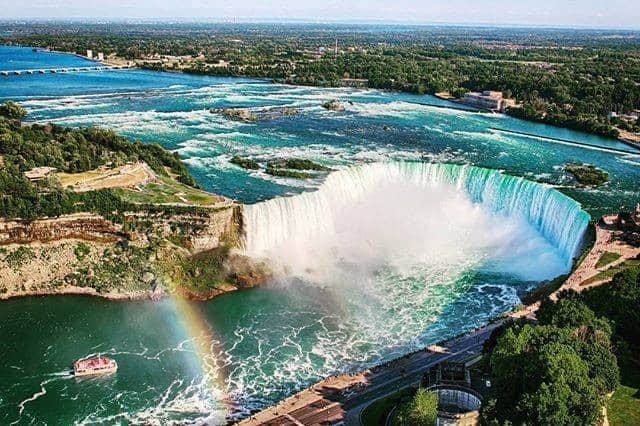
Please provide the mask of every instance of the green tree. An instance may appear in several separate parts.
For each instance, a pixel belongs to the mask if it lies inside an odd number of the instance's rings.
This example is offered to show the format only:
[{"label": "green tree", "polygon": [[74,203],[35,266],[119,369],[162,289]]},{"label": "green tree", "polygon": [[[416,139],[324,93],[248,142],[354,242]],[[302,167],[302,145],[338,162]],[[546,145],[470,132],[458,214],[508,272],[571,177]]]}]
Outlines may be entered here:
[{"label": "green tree", "polygon": [[593,324],[596,318],[595,314],[585,303],[581,301],[580,296],[574,292],[563,294],[557,302],[547,298],[541,305],[539,309],[535,314],[539,322],[544,325],[551,325],[562,328],[567,327],[575,328],[580,326]]},{"label": "green tree", "polygon": [[483,414],[486,419],[502,423],[509,421],[518,424],[526,423],[564,425],[583,424],[593,424],[598,416],[602,400],[601,390],[604,386],[596,384],[590,377],[590,366],[575,349],[576,337],[571,329],[551,326],[534,326],[530,324],[515,324],[508,326],[498,338],[495,347],[490,356],[490,363],[494,381],[491,402]]},{"label": "green tree", "polygon": [[589,377],[596,386],[601,395],[615,390],[619,384],[619,369],[616,358],[612,351],[611,337],[612,329],[610,322],[604,318],[597,318],[595,313],[583,302],[583,296],[576,292],[570,291],[561,294],[556,302],[549,299],[545,300],[536,314],[540,324],[545,325],[551,325],[562,328],[567,328],[572,332],[570,344],[576,352],[587,365]]},{"label": "green tree", "polygon": [[583,293],[585,302],[598,314],[609,318],[615,325],[615,330],[617,334],[630,343],[636,345],[640,345],[640,267],[625,269],[614,276],[610,284],[603,286],[593,288]]},{"label": "green tree", "polygon": [[12,120],[21,120],[26,116],[27,112],[24,108],[16,103],[11,101],[8,101],[1,105],[0,106],[0,115]]},{"label": "green tree", "polygon": [[434,392],[428,391],[423,388],[419,388],[414,396],[412,400],[399,406],[393,421],[393,425],[404,426],[430,426],[435,425],[437,419],[438,401],[438,395]]}]

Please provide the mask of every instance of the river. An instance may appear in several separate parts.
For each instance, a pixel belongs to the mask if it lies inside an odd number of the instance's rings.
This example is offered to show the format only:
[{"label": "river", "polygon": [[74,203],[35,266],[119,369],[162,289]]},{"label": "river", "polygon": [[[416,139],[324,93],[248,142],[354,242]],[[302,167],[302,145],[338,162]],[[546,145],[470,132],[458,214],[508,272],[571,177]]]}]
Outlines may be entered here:
[{"label": "river", "polygon": [[[207,302],[194,303],[168,297],[160,302],[116,302],[77,296],[28,297],[0,303],[0,423],[166,423],[203,420],[221,424],[229,413],[239,415],[269,404],[329,374],[358,369],[395,357],[478,325],[519,303],[519,294],[567,269],[589,215],[598,215],[638,201],[639,156],[610,150],[633,150],[617,141],[497,115],[463,111],[438,98],[364,89],[331,89],[278,85],[259,80],[211,77],[137,70],[114,70],[0,77],[0,99],[16,99],[28,109],[27,121],[76,126],[101,125],[143,142],[156,142],[181,154],[200,186],[251,205],[252,248],[282,266],[282,277],[260,288],[224,295]],[[248,171],[228,163],[233,155],[250,156],[263,162],[288,156],[313,159],[339,171],[304,181],[269,176],[262,171]],[[81,58],[0,45],[0,69],[11,69],[17,59],[35,68],[78,64]],[[77,381],[68,374],[72,361],[95,352],[113,356],[121,366],[114,376]],[[287,105],[299,113],[249,123],[234,121],[208,110],[227,106],[262,108]],[[610,182],[598,189],[578,188],[562,167],[569,160],[593,163],[610,173]],[[320,104],[335,97],[345,105],[345,111],[326,111]],[[416,161],[459,163],[468,166],[416,166]],[[495,169],[542,184],[502,176]],[[531,134],[535,137],[495,129]]]}]

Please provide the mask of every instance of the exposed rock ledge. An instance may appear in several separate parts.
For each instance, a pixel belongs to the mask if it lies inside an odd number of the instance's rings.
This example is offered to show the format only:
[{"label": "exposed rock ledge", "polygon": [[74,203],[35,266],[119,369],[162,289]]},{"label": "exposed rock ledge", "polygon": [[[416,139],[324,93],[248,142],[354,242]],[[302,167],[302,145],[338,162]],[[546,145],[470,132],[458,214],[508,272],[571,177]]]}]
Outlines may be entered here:
[{"label": "exposed rock ledge", "polygon": [[55,294],[70,294],[89,295],[121,300],[158,299],[168,292],[192,299],[205,300],[230,291],[253,287],[268,279],[270,273],[265,266],[236,252],[241,237],[242,227],[241,205],[234,204],[224,208],[209,211],[166,215],[162,213],[132,212],[125,214],[124,225],[114,223],[98,215],[84,213],[31,221],[0,221],[0,299],[23,296]]},{"label": "exposed rock ledge", "polygon": [[15,220],[11,221],[0,221],[0,245],[19,244],[26,244],[36,242],[46,242],[70,239],[107,243],[117,241],[129,235],[122,230],[122,226],[113,223],[96,214],[84,213],[79,213],[55,218],[32,221]]},{"label": "exposed rock ledge", "polygon": [[21,291],[8,294],[0,294],[0,300],[4,300],[16,297],[34,296],[55,295],[77,295],[96,296],[112,300],[126,300],[130,301],[141,300],[155,300],[160,298],[164,294],[158,294],[152,291],[128,292],[111,292],[101,293],[92,288],[73,286],[68,286],[58,289],[46,290]]}]

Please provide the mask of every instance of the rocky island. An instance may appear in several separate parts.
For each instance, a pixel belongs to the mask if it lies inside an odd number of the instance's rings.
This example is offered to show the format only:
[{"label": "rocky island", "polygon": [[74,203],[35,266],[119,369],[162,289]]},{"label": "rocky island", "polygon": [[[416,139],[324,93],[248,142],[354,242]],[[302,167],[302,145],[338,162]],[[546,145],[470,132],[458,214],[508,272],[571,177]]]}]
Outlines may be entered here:
[{"label": "rocky island", "polygon": [[223,108],[213,108],[209,110],[213,114],[220,114],[230,119],[238,121],[248,122],[272,120],[282,117],[287,117],[296,115],[299,111],[295,108],[291,107],[273,107],[253,109],[242,107],[227,107]]},{"label": "rocky island", "polygon": [[[314,177],[320,172],[328,172],[333,169],[307,159],[291,158],[287,159],[266,161],[264,172],[272,176],[292,178],[295,179],[306,179]],[[238,156],[233,156],[229,162],[247,170],[261,170],[261,165],[257,160],[250,158]]]},{"label": "rocky island", "polygon": [[608,173],[592,165],[580,163],[568,163],[565,168],[567,172],[571,173],[579,184],[585,186],[596,186],[604,184],[608,181]]}]

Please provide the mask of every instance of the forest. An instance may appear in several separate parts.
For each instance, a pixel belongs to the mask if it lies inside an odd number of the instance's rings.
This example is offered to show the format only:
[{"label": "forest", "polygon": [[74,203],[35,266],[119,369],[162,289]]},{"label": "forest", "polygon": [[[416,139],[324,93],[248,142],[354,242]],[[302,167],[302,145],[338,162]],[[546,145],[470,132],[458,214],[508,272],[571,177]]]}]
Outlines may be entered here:
[{"label": "forest", "polygon": [[638,373],[637,356],[640,345],[640,315],[635,307],[640,306],[640,267],[631,267],[615,275],[611,283],[578,293],[568,292],[562,293],[557,301],[545,300],[537,313],[538,324],[523,321],[513,322],[495,331],[484,347],[485,366],[493,381],[491,394],[483,408],[485,424],[597,424],[603,406],[607,404],[607,395],[616,390],[623,380],[634,380]]}]

